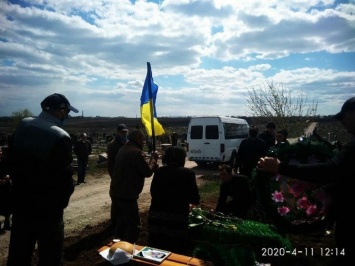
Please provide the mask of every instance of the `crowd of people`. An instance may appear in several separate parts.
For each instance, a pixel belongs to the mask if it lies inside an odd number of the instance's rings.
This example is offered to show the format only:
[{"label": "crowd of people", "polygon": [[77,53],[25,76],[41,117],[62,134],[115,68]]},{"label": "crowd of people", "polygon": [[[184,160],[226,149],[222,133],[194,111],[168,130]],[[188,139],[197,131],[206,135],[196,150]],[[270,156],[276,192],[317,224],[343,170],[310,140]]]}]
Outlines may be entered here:
[{"label": "crowd of people", "polygon": [[[7,157],[0,153],[0,196],[11,194],[11,204],[4,208],[3,199],[0,199],[0,214],[5,216],[4,230],[11,230],[10,245],[7,265],[31,265],[34,248],[38,245],[38,257],[39,265],[64,265],[62,256],[64,236],[63,211],[68,205],[76,184],[84,183],[89,156],[92,152],[91,143],[87,139],[86,133],[82,133],[77,141],[73,145],[70,135],[61,128],[70,111],[78,112],[64,95],[56,93],[46,97],[41,103],[42,112],[35,118],[24,118],[10,139]],[[152,150],[149,156],[143,151],[146,137],[140,129],[129,130],[126,125],[120,123],[117,127],[117,134],[107,146],[107,170],[111,179],[109,193],[111,200],[111,225],[114,238],[136,244],[139,237],[141,228],[141,220],[137,201],[142,191],[146,178],[152,178],[150,192],[152,197],[148,217],[149,245],[178,253],[185,253],[188,246],[188,225],[190,209],[200,204],[200,196],[194,171],[185,167],[186,151],[177,146],[176,132],[173,137],[174,145],[166,149],[162,159],[162,165],[158,164],[158,153]],[[346,184],[355,173],[352,164],[355,159],[355,143],[353,139],[332,159],[324,163],[306,165],[285,163],[274,157],[266,157],[270,148],[290,145],[287,139],[288,133],[286,129],[276,130],[275,122],[268,122],[263,132],[259,134],[259,127],[251,125],[249,129],[249,136],[241,142],[237,155],[236,164],[232,166],[224,164],[219,165],[220,191],[214,211],[244,219],[248,219],[256,200],[255,189],[252,176],[253,171],[258,171],[288,175],[304,180],[335,184],[335,232],[337,249],[345,249],[346,255],[338,258],[342,264],[352,258],[352,245],[349,241],[350,223],[347,212],[340,211],[347,203],[351,187]],[[339,113],[335,116],[350,134],[355,135],[355,96],[345,102]],[[74,182],[73,157],[73,150],[78,160],[78,180]],[[10,159],[5,165],[5,157]]]}]

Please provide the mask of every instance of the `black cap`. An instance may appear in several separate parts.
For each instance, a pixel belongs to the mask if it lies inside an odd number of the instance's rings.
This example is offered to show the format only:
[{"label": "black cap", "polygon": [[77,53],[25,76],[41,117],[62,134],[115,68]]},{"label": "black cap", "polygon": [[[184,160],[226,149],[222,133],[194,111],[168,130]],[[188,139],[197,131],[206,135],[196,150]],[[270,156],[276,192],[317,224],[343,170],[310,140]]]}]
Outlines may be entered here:
[{"label": "black cap", "polygon": [[117,127],[117,131],[129,131],[126,125],[124,124],[119,124]]},{"label": "black cap", "polygon": [[355,97],[351,97],[353,98],[348,99],[343,105],[340,112],[335,115],[334,118],[339,119],[337,120],[342,120],[344,116],[344,113],[348,111],[352,111],[355,110]]},{"label": "black cap", "polygon": [[272,129],[276,129],[276,127],[275,123],[271,121],[272,122],[268,122],[266,125],[266,128]]},{"label": "black cap", "polygon": [[71,106],[69,101],[68,100],[64,95],[58,93],[54,93],[54,94],[48,96],[41,102],[41,106],[43,110],[56,110],[66,108],[76,113],[80,112],[75,107]]}]

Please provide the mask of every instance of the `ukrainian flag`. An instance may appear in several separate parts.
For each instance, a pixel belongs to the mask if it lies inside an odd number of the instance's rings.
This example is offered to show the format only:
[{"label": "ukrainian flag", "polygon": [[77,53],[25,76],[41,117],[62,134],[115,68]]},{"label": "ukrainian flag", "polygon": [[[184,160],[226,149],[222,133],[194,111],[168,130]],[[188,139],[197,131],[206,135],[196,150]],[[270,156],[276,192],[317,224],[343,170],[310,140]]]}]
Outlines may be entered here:
[{"label": "ukrainian flag", "polygon": [[162,126],[157,120],[156,107],[155,109],[156,98],[158,90],[158,86],[154,83],[152,75],[150,63],[147,61],[147,73],[141,96],[141,118],[144,125],[149,136],[153,136],[153,131],[152,122],[154,125],[154,135],[157,136],[164,134],[165,132]]}]

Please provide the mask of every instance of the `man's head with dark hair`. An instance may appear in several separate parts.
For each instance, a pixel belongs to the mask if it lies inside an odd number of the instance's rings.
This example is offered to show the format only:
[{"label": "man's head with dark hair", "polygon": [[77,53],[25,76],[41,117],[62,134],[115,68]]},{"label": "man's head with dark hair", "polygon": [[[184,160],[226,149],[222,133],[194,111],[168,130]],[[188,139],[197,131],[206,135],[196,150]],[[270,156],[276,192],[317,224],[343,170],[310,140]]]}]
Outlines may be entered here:
[{"label": "man's head with dark hair", "polygon": [[233,170],[231,166],[227,164],[220,164],[218,168],[219,168],[219,177],[223,182],[227,182],[231,180],[233,175]]},{"label": "man's head with dark hair", "polygon": [[279,133],[282,134],[286,139],[288,136],[288,131],[285,129],[281,129],[279,130],[275,133]]},{"label": "man's head with dark hair", "polygon": [[249,137],[254,138],[256,138],[257,137],[259,132],[258,127],[254,126],[250,126],[249,129]]},{"label": "man's head with dark hair", "polygon": [[175,165],[180,167],[184,167],[185,163],[186,156],[186,152],[184,149],[177,147],[170,147],[168,148],[167,148],[163,157],[163,163],[164,163],[169,166],[170,165]]},{"label": "man's head with dark hair", "polygon": [[276,124],[273,122],[271,121],[267,123],[266,126],[267,129],[276,129]]},{"label": "man's head with dark hair", "polygon": [[281,129],[277,131],[276,134],[276,140],[278,143],[281,142],[285,142],[288,136],[288,131],[285,129]]},{"label": "man's head with dark hair", "polygon": [[355,97],[351,97],[353,98],[348,99],[343,105],[340,112],[335,115],[334,118],[341,121],[343,119],[346,112],[354,111],[355,109]]}]

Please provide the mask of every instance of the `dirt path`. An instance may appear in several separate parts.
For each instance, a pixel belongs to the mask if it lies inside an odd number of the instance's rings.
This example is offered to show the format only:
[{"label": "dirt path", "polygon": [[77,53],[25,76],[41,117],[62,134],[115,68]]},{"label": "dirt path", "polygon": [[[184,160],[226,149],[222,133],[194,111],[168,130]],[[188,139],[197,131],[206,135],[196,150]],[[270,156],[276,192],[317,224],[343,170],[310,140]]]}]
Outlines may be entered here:
[{"label": "dirt path", "polygon": [[[92,177],[88,176],[88,182],[80,185],[76,187],[75,191],[70,200],[69,206],[65,210],[64,216],[66,236],[71,236],[76,234],[86,227],[96,226],[99,223],[110,218],[110,212],[111,200],[109,196],[110,177],[106,174],[100,178],[93,179]],[[146,178],[144,188],[138,200],[141,213],[149,208],[151,199],[150,194],[150,185],[153,178]],[[194,169],[198,178],[203,175],[211,172],[211,170],[203,169],[199,169],[195,163],[187,161],[186,163],[186,167]]]},{"label": "dirt path", "polygon": [[304,134],[305,136],[309,136],[312,135],[313,131],[315,128],[316,126],[317,128],[317,122],[311,122],[307,129],[305,129]]}]

